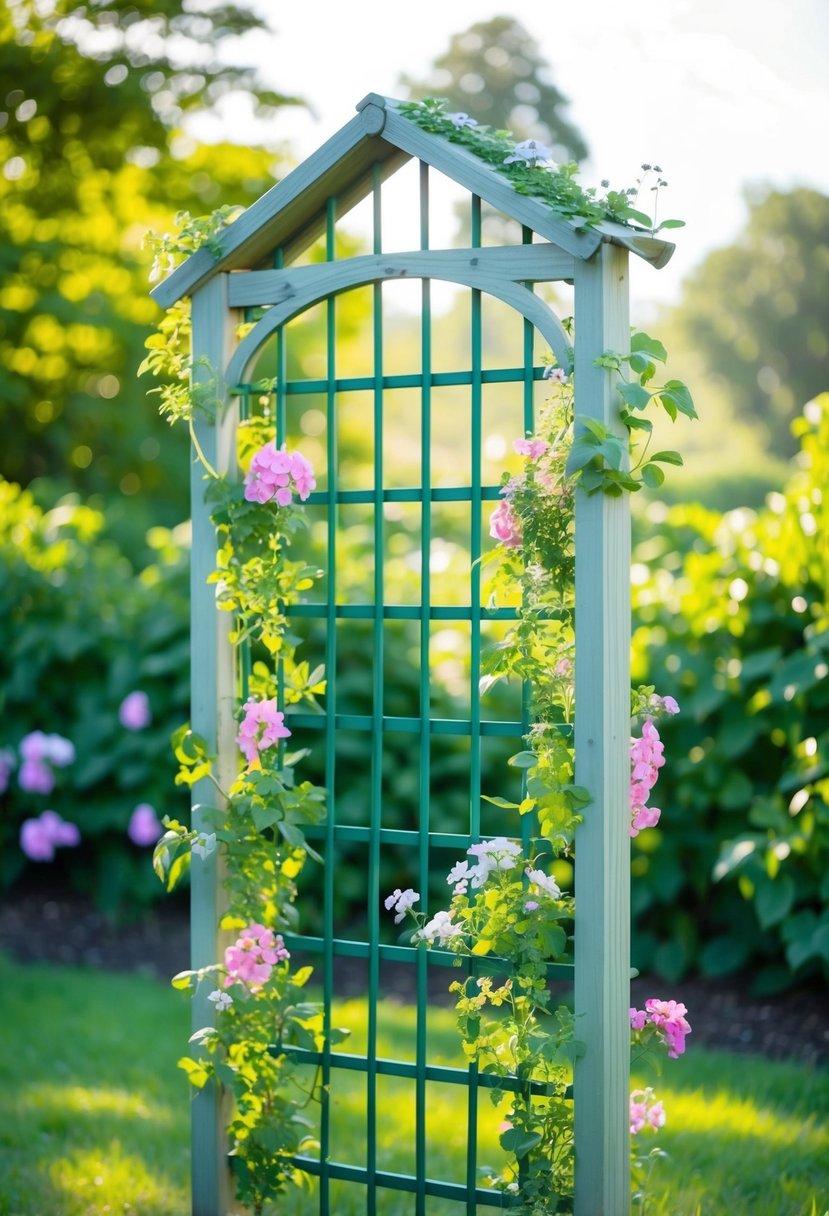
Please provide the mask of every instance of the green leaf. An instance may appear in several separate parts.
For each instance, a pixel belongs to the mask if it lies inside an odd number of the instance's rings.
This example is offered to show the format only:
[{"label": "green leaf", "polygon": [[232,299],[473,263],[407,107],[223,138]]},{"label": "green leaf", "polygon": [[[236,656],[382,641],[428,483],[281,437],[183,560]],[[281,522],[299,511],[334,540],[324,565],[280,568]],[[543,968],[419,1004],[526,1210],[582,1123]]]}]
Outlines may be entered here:
[{"label": "green leaf", "polygon": [[686,222],[678,219],[668,219],[661,222],[654,231],[657,233],[664,229],[674,229],[684,227]]},{"label": "green leaf", "polygon": [[645,353],[651,358],[663,363],[667,360],[667,352],[664,346],[660,341],[653,338],[644,332],[640,331],[633,334],[631,340],[631,351],[638,353]]},{"label": "green leaf", "polygon": [[778,923],[788,915],[794,901],[795,889],[793,879],[788,874],[780,874],[773,880],[763,877],[758,883],[755,898],[755,907],[761,928],[766,929]]},{"label": "green leaf", "polygon": [[481,795],[482,799],[494,805],[504,809],[518,809],[519,804],[507,800],[498,796],[491,796]]},{"label": "green leaf", "polygon": [[261,832],[277,823],[281,816],[281,808],[270,806],[254,805],[251,809],[251,816],[257,832]]},{"label": "green leaf", "polygon": [[511,766],[523,769],[531,769],[536,767],[538,763],[538,758],[533,752],[527,751],[522,751],[509,758],[508,762]]},{"label": "green leaf", "polygon": [[650,463],[656,462],[667,463],[676,466],[682,466],[684,462],[682,457],[678,452],[671,450],[662,450],[650,456]]},{"label": "green leaf", "polygon": [[659,393],[664,403],[666,397],[673,402],[679,412],[693,419],[698,417],[689,389],[683,382],[676,380],[669,380]]},{"label": "green leaf", "polygon": [[499,1143],[505,1151],[511,1153],[519,1160],[523,1159],[533,1148],[541,1142],[543,1136],[538,1132],[533,1132],[513,1127],[502,1133],[499,1138]]},{"label": "green leaf", "polygon": [[636,381],[621,381],[617,387],[620,395],[627,406],[632,409],[640,410],[646,408],[654,394],[649,391]]},{"label": "green leaf", "polygon": [[619,213],[621,219],[634,221],[651,230],[652,226],[652,220],[650,216],[643,212],[631,207],[623,207]]},{"label": "green leaf", "polygon": [[659,466],[651,462],[644,465],[641,470],[643,480],[648,487],[655,488],[661,486],[665,479],[665,473]]}]

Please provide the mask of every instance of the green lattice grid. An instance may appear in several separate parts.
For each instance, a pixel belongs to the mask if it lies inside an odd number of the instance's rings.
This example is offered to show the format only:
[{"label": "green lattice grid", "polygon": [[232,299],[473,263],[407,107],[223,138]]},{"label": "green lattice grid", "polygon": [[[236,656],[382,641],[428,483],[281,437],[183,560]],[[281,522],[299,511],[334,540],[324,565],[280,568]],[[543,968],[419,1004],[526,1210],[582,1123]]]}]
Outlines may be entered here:
[{"label": "green lattice grid", "polygon": [[[328,488],[309,497],[309,504],[327,507],[326,604],[300,604],[289,611],[293,616],[323,619],[326,627],[325,663],[327,684],[324,714],[291,713],[291,727],[323,732],[328,809],[325,825],[307,836],[324,840],[323,936],[285,935],[291,950],[321,957],[325,1044],[322,1052],[282,1047],[301,1062],[321,1066],[320,1156],[295,1158],[298,1166],[319,1178],[319,1213],[330,1213],[330,1181],[343,1180],[365,1186],[367,1216],[375,1216],[379,1189],[414,1194],[416,1216],[427,1216],[427,1196],[457,1201],[470,1216],[480,1207],[514,1207],[518,1198],[477,1186],[478,1089],[518,1090],[517,1080],[481,1074],[473,1063],[467,1069],[430,1065],[427,1052],[428,966],[452,966],[456,956],[447,951],[381,943],[380,847],[393,843],[416,850],[419,891],[428,892],[431,850],[460,852],[481,839],[481,737],[502,735],[519,741],[528,729],[528,689],[523,690],[521,720],[487,721],[480,718],[481,622],[516,619],[515,609],[487,609],[481,606],[481,543],[483,503],[499,499],[499,486],[482,484],[482,390],[484,383],[522,383],[524,430],[534,430],[534,383],[543,377],[543,368],[534,366],[532,324],[525,319],[521,367],[485,370],[482,366],[481,292],[471,288],[471,368],[467,371],[433,373],[430,281],[421,279],[421,371],[414,374],[384,375],[382,285],[373,284],[373,376],[336,377],[336,296],[326,300],[326,377],[288,381],[285,326],[276,330],[276,438],[279,445],[287,438],[287,398],[310,394],[325,396]],[[471,629],[470,715],[468,720],[430,718],[429,630],[431,621],[469,621]],[[433,503],[470,503],[470,608],[432,604],[430,563]],[[426,1084],[435,1081],[466,1087],[468,1095],[465,1183],[450,1182],[426,1177]],[[434,487],[431,479],[432,388],[449,385],[470,385],[470,486]],[[432,735],[460,735],[470,738],[468,833],[437,833],[430,828],[430,744]],[[421,503],[420,606],[388,605],[384,597],[384,503]],[[421,486],[400,489],[384,487],[383,440],[385,390],[417,387],[421,398]],[[377,1168],[377,1076],[413,1078],[415,1086],[415,1174],[394,1173]],[[374,603],[340,604],[337,597],[338,506],[363,503],[374,507]],[[381,962],[406,963],[416,970],[416,1038],[415,1062],[378,1058],[378,1007]],[[382,822],[382,763],[384,734],[395,730],[418,735],[419,742],[418,831],[385,828]],[[338,483],[338,397],[368,390],[373,394],[374,457],[372,490],[341,490]],[[420,622],[419,716],[395,717],[384,714],[384,624],[390,620],[414,620]],[[365,1056],[330,1051],[335,956],[365,959],[368,965],[368,1024]],[[359,715],[337,712],[337,621],[346,619],[372,621],[372,714]],[[366,1155],[362,1164],[330,1161],[332,1069],[366,1074]],[[370,733],[369,822],[364,826],[338,823],[335,792],[337,731],[345,729]],[[360,843],[368,846],[367,941],[337,937],[334,915],[337,844]],[[420,249],[429,250],[429,166],[420,164]],[[382,253],[380,165],[373,180],[373,253]],[[326,261],[334,261],[337,199],[329,198],[326,209]],[[481,247],[481,199],[471,196],[471,246]],[[252,384],[239,384],[233,390],[241,397],[241,417],[249,415]],[[549,977],[572,980],[572,964],[549,965]],[[532,816],[522,816],[520,827],[524,847],[529,848],[533,830]],[[242,655],[242,691],[246,696],[251,654]],[[468,973],[493,969],[492,958],[470,963]],[[283,266],[282,250],[275,251],[274,268]],[[532,230],[523,228],[523,243],[532,243]],[[283,672],[277,672],[282,704]],[[544,1093],[543,1086],[531,1085],[532,1093]]]}]

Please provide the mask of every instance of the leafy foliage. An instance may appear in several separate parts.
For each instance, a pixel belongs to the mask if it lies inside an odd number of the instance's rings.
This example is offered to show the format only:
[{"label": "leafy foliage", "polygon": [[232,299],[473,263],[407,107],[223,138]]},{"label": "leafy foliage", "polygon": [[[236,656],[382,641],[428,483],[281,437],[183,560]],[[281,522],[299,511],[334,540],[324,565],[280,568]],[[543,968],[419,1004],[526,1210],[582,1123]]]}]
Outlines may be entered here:
[{"label": "leafy foliage", "polygon": [[692,967],[712,977],[753,968],[758,992],[829,976],[829,883],[826,878],[829,820],[829,626],[825,605],[829,573],[825,488],[829,479],[829,394],[811,401],[795,429],[803,447],[798,466],[783,494],[773,493],[761,511],[737,510],[721,516],[697,506],[671,508],[635,555],[635,675],[658,682],[666,670],[676,684],[684,712],[665,727],[665,746],[678,758],[662,778],[669,831],[648,830],[634,844],[635,908],[639,927],[636,964],[676,979]]},{"label": "leafy foliage", "polygon": [[230,90],[253,91],[253,103],[265,111],[296,101],[262,88],[251,69],[221,65],[215,52],[225,39],[262,27],[262,21],[246,7],[228,3],[195,9],[179,0],[107,0],[93,4],[62,0],[48,5],[0,2],[0,76],[9,83],[0,124],[2,231],[0,315],[0,383],[7,419],[0,474],[34,490],[39,502],[50,505],[69,490],[108,506],[105,526],[136,559],[150,523],[173,526],[187,515],[186,483],[179,474],[187,459],[186,435],[174,433],[147,406],[133,376],[157,310],[145,292],[150,253],[141,247],[147,228],[167,228],[175,211],[207,211],[224,196],[249,204],[273,181],[274,156],[262,150],[231,145],[201,146],[181,130],[186,117],[217,104]]},{"label": "leafy foliage", "polygon": [[829,261],[829,198],[813,189],[799,188],[787,192],[768,191],[749,197],[749,221],[743,233],[729,246],[714,251],[686,278],[680,300],[669,319],[673,347],[695,351],[714,390],[720,389],[737,416],[755,430],[759,429],[769,450],[787,458],[795,453],[797,445],[790,428],[803,403],[829,388],[827,369],[829,346],[825,321],[825,284]]},{"label": "leafy foliage", "polygon": [[[0,481],[0,612],[5,623],[4,645],[0,653],[0,748],[14,749],[30,730],[61,731],[73,742],[78,760],[61,771],[58,787],[48,798],[21,790],[13,770],[3,800],[0,878],[4,885],[18,877],[26,862],[16,843],[20,822],[48,805],[79,825],[83,845],[62,860],[74,885],[93,893],[101,907],[113,914],[139,907],[157,894],[147,854],[130,843],[125,833],[135,805],[150,802],[159,813],[183,814],[187,806],[170,790],[169,734],[186,712],[189,690],[187,551],[183,538],[157,527],[148,538],[156,560],[137,573],[112,541],[101,540],[105,520],[101,512],[68,501],[43,513],[28,492]],[[118,708],[124,697],[136,688],[147,692],[153,719],[144,730],[126,730],[119,721]]]}]

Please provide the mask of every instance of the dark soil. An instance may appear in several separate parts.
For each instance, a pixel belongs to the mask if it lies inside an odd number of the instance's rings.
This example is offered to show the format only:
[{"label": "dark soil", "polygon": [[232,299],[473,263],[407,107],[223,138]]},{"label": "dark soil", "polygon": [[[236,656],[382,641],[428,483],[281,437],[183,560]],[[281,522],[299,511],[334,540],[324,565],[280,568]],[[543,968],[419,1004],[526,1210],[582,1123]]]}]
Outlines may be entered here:
[{"label": "dark soil", "polygon": [[[134,923],[116,925],[104,917],[88,900],[74,893],[46,888],[21,890],[7,897],[0,909],[0,951],[21,962],[42,962],[141,973],[164,980],[188,966],[189,934],[187,904],[175,898],[157,905]],[[631,1002],[641,1007],[648,996],[678,999],[686,1004],[694,1042],[715,1049],[759,1054],[771,1059],[789,1059],[812,1065],[829,1063],[829,998],[824,992],[803,989],[760,999],[750,996],[748,981],[732,978],[716,981],[694,978],[670,984],[660,979],[638,978],[631,983]],[[385,996],[404,1002],[414,998],[413,969],[404,965],[383,965],[380,988]],[[335,976],[335,989],[340,996],[355,996],[365,990],[365,964],[343,958]],[[429,970],[431,997],[439,1003],[451,1003],[447,991],[453,971],[432,966]]]}]

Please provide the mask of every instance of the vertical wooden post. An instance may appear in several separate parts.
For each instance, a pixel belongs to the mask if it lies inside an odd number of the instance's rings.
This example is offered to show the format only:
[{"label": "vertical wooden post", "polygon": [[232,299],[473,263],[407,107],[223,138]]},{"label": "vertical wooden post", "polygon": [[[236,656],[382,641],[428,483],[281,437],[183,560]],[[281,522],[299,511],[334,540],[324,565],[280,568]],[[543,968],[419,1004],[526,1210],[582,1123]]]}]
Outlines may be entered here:
[{"label": "vertical wooden post", "polygon": [[[235,674],[233,649],[228,639],[233,617],[217,611],[215,586],[206,582],[216,563],[216,539],[205,498],[205,471],[194,450],[191,477],[192,543],[191,576],[191,722],[193,731],[205,737],[210,751],[217,755],[216,777],[226,789],[236,772]],[[228,407],[222,374],[232,347],[235,316],[227,304],[227,275],[221,273],[194,294],[192,301],[194,382],[215,387],[218,414],[215,420],[197,414],[194,421],[195,436],[205,457],[218,473],[235,467],[236,407]],[[196,1093],[192,1101],[192,1216],[227,1216],[231,1192],[225,1137],[225,1110],[220,1094],[212,1083]],[[220,960],[218,925],[222,909],[221,869],[217,852],[204,859],[194,857],[191,872],[191,968],[196,969]],[[214,985],[203,982],[192,1000],[193,1030],[213,1023],[213,1010],[206,997]],[[193,785],[193,804],[214,805],[217,795],[212,783],[205,779]],[[193,809],[193,828],[200,829],[199,812]]]},{"label": "vertical wooden post", "polygon": [[[630,894],[629,867],[630,609],[630,513],[627,493],[616,499],[599,492],[591,497],[579,491],[576,496],[576,669],[575,760],[576,782],[588,788],[593,798],[576,838],[575,1003],[577,1036],[587,1044],[575,1071],[575,1216],[625,1216],[631,1211],[628,1118],[630,1037],[629,1022]],[[575,284],[575,405],[577,434],[579,417],[592,417],[623,435],[613,374],[593,363],[606,350],[627,351],[630,343],[626,250],[604,243],[588,261],[577,265]]]}]

